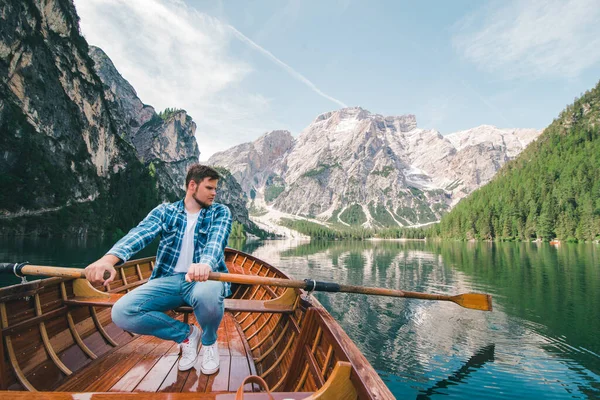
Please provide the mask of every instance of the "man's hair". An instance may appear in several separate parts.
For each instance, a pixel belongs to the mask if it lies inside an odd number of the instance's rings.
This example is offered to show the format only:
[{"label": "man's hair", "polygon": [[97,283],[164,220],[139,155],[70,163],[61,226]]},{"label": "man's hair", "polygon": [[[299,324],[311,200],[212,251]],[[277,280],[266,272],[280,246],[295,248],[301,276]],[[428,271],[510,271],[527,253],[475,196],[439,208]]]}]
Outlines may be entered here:
[{"label": "man's hair", "polygon": [[207,177],[211,179],[219,179],[220,177],[219,173],[214,169],[208,166],[199,164],[194,164],[189,167],[186,178],[186,189],[189,185],[190,181],[196,181],[194,182],[199,183]]}]

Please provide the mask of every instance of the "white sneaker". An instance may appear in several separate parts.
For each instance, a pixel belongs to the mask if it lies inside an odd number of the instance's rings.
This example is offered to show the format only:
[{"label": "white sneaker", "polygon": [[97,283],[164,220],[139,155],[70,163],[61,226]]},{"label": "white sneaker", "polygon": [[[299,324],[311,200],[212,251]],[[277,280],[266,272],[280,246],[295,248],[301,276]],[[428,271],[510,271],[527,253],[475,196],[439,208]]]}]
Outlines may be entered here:
[{"label": "white sneaker", "polygon": [[203,356],[201,366],[201,372],[206,375],[213,374],[219,370],[220,363],[219,356],[219,351],[217,341],[213,345],[207,346],[203,346]]},{"label": "white sneaker", "polygon": [[181,357],[179,361],[178,368],[180,371],[184,371],[188,370],[193,367],[196,362],[197,357],[198,353],[198,346],[200,342],[201,336],[199,329],[195,325],[191,325],[191,334],[180,344],[181,352]]}]

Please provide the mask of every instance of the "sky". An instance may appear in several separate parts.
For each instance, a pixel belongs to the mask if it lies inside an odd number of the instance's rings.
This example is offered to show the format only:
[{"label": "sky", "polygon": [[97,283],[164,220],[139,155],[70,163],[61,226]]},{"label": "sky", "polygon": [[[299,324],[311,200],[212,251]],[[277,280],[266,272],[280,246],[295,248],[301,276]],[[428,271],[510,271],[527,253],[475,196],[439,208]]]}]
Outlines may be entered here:
[{"label": "sky", "polygon": [[123,76],[133,85],[142,101],[159,111],[169,107],[184,108],[197,124],[196,136],[203,162],[216,152],[253,140],[272,130],[287,129],[296,137],[321,113],[357,105],[376,114],[389,115],[415,114],[419,128],[436,129],[443,135],[485,124],[506,128],[545,128],[569,103],[600,81],[600,9],[596,0],[411,1],[305,0],[75,0],[81,31],[88,43],[103,48]]}]

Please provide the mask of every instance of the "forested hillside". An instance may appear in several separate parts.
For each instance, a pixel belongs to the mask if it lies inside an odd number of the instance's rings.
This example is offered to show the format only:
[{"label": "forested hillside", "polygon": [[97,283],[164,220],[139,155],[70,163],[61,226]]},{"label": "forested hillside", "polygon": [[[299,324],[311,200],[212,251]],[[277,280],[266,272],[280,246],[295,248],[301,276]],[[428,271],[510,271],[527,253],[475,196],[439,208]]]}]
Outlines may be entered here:
[{"label": "forested hillside", "polygon": [[514,160],[507,163],[490,183],[471,194],[442,219],[437,229],[440,236],[445,238],[474,239],[516,239],[520,240],[538,238],[545,240],[556,238],[564,240],[597,240],[600,235],[600,83],[563,111],[535,142],[531,144]]}]

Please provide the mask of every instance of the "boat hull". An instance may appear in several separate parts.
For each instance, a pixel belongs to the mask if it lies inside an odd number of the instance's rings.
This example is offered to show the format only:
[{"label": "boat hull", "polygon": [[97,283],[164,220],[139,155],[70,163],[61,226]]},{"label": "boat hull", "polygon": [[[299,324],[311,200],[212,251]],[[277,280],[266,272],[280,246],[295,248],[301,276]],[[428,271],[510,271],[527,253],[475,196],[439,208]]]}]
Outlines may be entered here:
[{"label": "boat hull", "polygon": [[[28,395],[22,391],[40,391],[58,399],[64,393],[91,393],[110,392],[119,393],[144,392],[144,398],[161,399],[168,393],[184,396],[185,392],[203,393],[206,398],[226,398],[234,394],[247,375],[260,375],[275,394],[292,398],[332,398],[385,399],[394,397],[356,346],[326,310],[315,299],[299,289],[253,285],[232,285],[233,296],[225,301],[226,312],[219,330],[221,368],[216,375],[202,375],[197,367],[185,372],[177,370],[178,350],[177,344],[152,337],[132,334],[117,327],[110,318],[110,307],[121,296],[146,282],[154,269],[154,257],[127,262],[118,267],[117,279],[107,287],[93,287],[82,279],[50,278],[0,289],[0,311],[2,319],[2,349],[0,371],[1,396]],[[237,250],[226,249],[226,263],[230,272],[269,277],[290,279],[285,273],[263,261]],[[190,307],[182,307],[168,313],[185,322],[196,323]],[[265,394],[256,384],[246,384],[245,389],[259,397]]]}]

